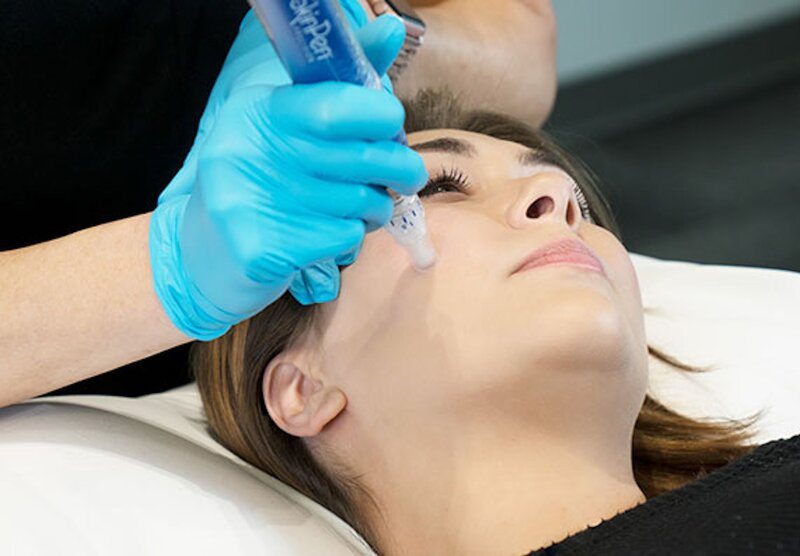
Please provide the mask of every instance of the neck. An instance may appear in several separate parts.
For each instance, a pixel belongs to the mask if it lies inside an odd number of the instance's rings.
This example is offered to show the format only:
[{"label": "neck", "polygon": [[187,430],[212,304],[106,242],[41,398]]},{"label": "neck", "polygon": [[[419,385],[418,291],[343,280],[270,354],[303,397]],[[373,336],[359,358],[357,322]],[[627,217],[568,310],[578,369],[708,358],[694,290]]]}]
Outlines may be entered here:
[{"label": "neck", "polygon": [[520,554],[551,544],[643,502],[645,498],[633,477],[630,434],[614,439],[604,435],[604,443],[584,436],[579,440],[569,441],[562,437],[531,437],[529,431],[506,430],[500,435],[496,424],[455,439],[451,435],[442,441],[396,445],[395,452],[374,466],[375,473],[369,481],[382,509],[383,524],[378,520],[383,553],[392,554]]}]

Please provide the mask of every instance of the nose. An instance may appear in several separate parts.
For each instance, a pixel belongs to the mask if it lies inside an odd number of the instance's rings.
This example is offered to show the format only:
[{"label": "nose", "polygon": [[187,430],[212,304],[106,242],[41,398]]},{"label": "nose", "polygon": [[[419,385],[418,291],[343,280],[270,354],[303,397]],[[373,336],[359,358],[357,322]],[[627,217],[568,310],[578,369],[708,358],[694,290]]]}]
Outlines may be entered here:
[{"label": "nose", "polygon": [[575,193],[575,184],[569,176],[561,172],[555,171],[541,171],[532,176],[520,179],[517,195],[508,209],[507,216],[508,223],[514,228],[523,228],[548,222],[565,224],[575,232],[581,224],[581,213]]}]

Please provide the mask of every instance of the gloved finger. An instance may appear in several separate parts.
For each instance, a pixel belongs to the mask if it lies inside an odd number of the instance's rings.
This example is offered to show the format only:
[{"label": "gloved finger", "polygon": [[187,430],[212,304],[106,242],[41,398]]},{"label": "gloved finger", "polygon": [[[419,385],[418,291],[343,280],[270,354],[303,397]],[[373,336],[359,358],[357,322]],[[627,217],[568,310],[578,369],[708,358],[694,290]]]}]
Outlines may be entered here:
[{"label": "gloved finger", "polygon": [[234,43],[234,48],[238,45],[250,46],[255,42],[262,40],[267,40],[266,33],[253,9],[249,9],[240,23],[238,35]]},{"label": "gloved finger", "polygon": [[405,38],[405,27],[397,16],[387,14],[379,17],[356,31],[356,35],[363,49],[366,56],[379,75],[385,74],[391,66],[401,49]]},{"label": "gloved finger", "polygon": [[289,287],[290,292],[302,305],[310,305],[316,303],[325,303],[331,301],[337,297],[340,289],[340,273],[337,263],[332,259],[328,259],[300,270],[295,276]]},{"label": "gloved finger", "polygon": [[[310,215],[306,221],[298,223],[298,215],[291,215],[292,221],[281,224],[273,220],[269,226],[259,226],[257,219],[253,219],[251,226],[236,226],[236,231],[231,235],[230,244],[236,246],[240,267],[247,268],[247,274],[253,281],[268,283],[274,280],[276,268],[281,269],[289,264],[297,271],[356,249],[362,243],[365,233],[365,223],[359,219],[349,219],[329,218]],[[275,230],[283,227],[282,231]]]},{"label": "gloved finger", "polygon": [[[246,13],[240,24],[239,31],[227,55],[220,75],[238,75],[243,70],[269,58],[275,58],[271,44],[264,29],[252,9]],[[229,81],[227,78],[222,81]]]},{"label": "gloved finger", "polygon": [[192,151],[200,148],[205,138],[215,123],[220,108],[235,90],[252,85],[270,85],[274,86],[290,84],[291,80],[283,65],[274,52],[264,29],[251,8],[242,19],[238,33],[227,55],[222,68],[212,89],[199,123]]},{"label": "gloved finger", "polygon": [[323,179],[352,183],[365,183],[387,187],[405,195],[415,194],[428,180],[428,174],[422,157],[416,152],[408,147],[392,141],[368,142],[347,141],[338,143],[313,141],[302,141],[302,146],[297,149],[301,157],[297,162],[309,173]]},{"label": "gloved finger", "polygon": [[339,82],[323,82],[313,84],[284,86],[276,88],[266,101],[263,112],[270,120],[291,134],[303,134],[330,141],[353,140],[381,141],[393,139],[402,131],[405,113],[401,102],[391,94],[383,90],[376,90],[352,84]]},{"label": "gloved finger", "polygon": [[306,179],[302,184],[294,187],[290,194],[294,196],[293,201],[299,204],[307,211],[321,215],[327,218],[346,219],[362,219],[370,230],[385,225],[391,217],[393,209],[393,201],[384,188],[369,185],[310,180]]},{"label": "gloved finger", "polygon": [[[249,87],[269,85],[273,86],[290,84],[291,80],[285,69],[276,58],[267,58],[265,62],[257,63],[248,59],[255,57],[262,58],[266,55],[260,51],[252,52],[243,55],[230,67],[223,68],[223,72],[231,73],[236,72],[236,78],[226,79],[219,78],[213,89],[199,122],[194,143],[190,152],[200,149],[219,117],[219,112],[223,104],[238,90]],[[235,66],[243,66],[236,70]]]},{"label": "gloved finger", "polygon": [[333,259],[324,260],[301,270],[296,274],[290,285],[289,290],[298,302],[304,305],[310,305],[316,303],[326,303],[336,298],[340,289],[340,267],[352,265],[359,255],[363,243],[359,243],[357,246],[339,255]]},{"label": "gloved finger", "polygon": [[[341,254],[335,258],[335,261],[338,266],[348,266],[354,263],[360,253],[361,248],[363,244],[359,244],[354,248],[346,252]],[[374,230],[367,228],[366,233]]]},{"label": "gloved finger", "polygon": [[390,212],[388,218],[384,219],[376,219],[368,221],[365,221],[365,234],[368,234],[382,228],[387,225],[392,216]]}]

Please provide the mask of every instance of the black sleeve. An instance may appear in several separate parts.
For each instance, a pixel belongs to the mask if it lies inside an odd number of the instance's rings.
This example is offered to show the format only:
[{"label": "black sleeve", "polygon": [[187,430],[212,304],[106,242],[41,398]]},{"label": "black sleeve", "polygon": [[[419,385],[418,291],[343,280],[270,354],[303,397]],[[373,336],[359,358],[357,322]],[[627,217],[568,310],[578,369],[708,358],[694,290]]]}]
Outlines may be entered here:
[{"label": "black sleeve", "polygon": [[[215,79],[248,5],[242,0],[5,0],[0,11],[0,196],[0,251],[31,245],[92,226],[152,210],[161,191],[177,171],[193,141],[197,123]],[[186,381],[185,346],[62,391],[135,395],[160,390]]]}]

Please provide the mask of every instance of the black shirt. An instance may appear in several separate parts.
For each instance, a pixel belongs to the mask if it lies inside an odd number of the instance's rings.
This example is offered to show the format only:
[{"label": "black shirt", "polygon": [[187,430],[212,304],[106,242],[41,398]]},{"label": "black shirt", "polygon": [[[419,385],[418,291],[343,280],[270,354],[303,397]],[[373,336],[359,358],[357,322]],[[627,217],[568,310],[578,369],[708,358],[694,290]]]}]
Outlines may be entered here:
[{"label": "black shirt", "polygon": [[800,554],[800,435],[791,438],[766,443],[747,455],[715,471],[680,488],[655,497],[640,505],[543,549],[532,552],[528,556],[565,555],[739,555]]},{"label": "black shirt", "polygon": [[[43,0],[5,0],[0,15],[0,250],[19,248],[59,237],[85,228],[154,210],[160,193],[180,167],[192,143],[201,112],[247,8],[246,0]],[[163,390],[187,382],[186,345],[58,392],[136,395]]]}]

